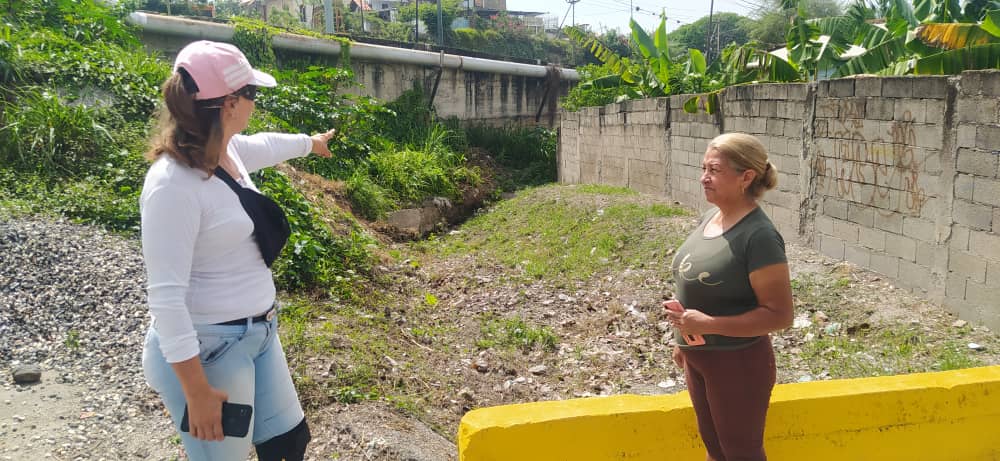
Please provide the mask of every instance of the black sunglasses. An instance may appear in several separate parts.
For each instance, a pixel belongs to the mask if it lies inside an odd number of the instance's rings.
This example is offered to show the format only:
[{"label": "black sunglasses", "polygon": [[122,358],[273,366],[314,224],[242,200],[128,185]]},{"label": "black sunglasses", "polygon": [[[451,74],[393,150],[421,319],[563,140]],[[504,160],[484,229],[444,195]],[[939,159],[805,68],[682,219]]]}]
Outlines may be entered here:
[{"label": "black sunglasses", "polygon": [[251,101],[254,101],[257,95],[257,86],[253,85],[247,85],[233,93],[233,95],[239,97],[241,96]]}]

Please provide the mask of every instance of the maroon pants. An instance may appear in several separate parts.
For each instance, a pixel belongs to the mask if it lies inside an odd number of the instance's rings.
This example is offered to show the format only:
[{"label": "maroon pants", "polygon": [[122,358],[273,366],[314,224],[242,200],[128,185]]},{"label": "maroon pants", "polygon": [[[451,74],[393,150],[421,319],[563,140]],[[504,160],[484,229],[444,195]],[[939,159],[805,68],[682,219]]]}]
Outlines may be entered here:
[{"label": "maroon pants", "polygon": [[763,435],[767,409],[776,377],[775,361],[770,338],[765,337],[745,349],[724,351],[689,349],[683,350],[686,378],[689,392],[697,418],[700,433],[709,455],[717,461],[766,461],[763,445]]}]

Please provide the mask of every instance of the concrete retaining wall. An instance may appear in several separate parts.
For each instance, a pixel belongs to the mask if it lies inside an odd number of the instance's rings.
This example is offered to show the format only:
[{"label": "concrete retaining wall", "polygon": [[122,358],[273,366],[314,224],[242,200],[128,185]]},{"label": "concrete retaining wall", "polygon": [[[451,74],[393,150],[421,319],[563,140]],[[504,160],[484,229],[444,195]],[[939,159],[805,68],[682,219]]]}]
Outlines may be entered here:
[{"label": "concrete retaining wall", "polygon": [[[769,460],[861,461],[955,461],[1000,459],[1000,444],[996,443],[997,423],[1000,413],[1000,366],[944,372],[778,385],[774,389],[766,427],[765,445]],[[619,396],[501,406],[470,411],[462,420],[458,436],[460,461],[510,461],[704,460],[704,449],[697,432],[694,413],[686,392],[662,396]]]},{"label": "concrete retaining wall", "polygon": [[[565,94],[571,83],[566,81],[559,82],[558,94],[545,94],[545,78],[538,78],[468,71],[457,69],[445,69],[440,78],[434,100],[434,105],[439,116],[499,124],[509,122],[525,122],[534,123],[544,97],[545,101],[538,123],[553,127],[558,123],[557,96]],[[412,64],[369,62],[352,55],[350,62],[360,87],[349,89],[351,93],[375,97],[382,101],[392,101],[404,92],[418,86],[428,95],[432,94],[439,68]],[[141,31],[140,36],[146,48],[160,53],[167,59],[173,59],[178,51],[195,38]],[[303,59],[326,65],[338,65],[338,57],[309,56],[286,52],[281,54],[287,58]]]},{"label": "concrete retaining wall", "polygon": [[1000,245],[1000,71],[973,71],[954,77],[850,78],[806,84],[767,84],[730,87],[723,92],[718,114],[687,114],[681,109],[687,96],[628,102],[563,114],[561,121],[559,179],[565,183],[597,183],[627,186],[643,192],[666,196],[703,210],[707,207],[699,183],[701,158],[709,140],[720,133],[737,131],[755,134],[764,143],[779,173],[779,185],[760,202],[787,240],[809,244],[825,254],[882,273],[902,286],[948,308],[967,319],[1000,329]]}]

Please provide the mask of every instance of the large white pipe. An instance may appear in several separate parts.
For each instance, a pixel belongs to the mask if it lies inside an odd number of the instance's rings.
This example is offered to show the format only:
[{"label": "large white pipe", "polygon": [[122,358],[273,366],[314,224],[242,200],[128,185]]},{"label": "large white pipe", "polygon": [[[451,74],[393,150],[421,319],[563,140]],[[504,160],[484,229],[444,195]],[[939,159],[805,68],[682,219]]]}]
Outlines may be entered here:
[{"label": "large white pipe", "polygon": [[[543,66],[492,60],[354,42],[350,46],[350,55],[362,60],[391,63],[399,63],[428,66],[437,66],[471,71],[541,78],[546,77],[548,67]],[[133,12],[128,18],[129,22],[151,32],[164,34],[219,41],[231,41],[235,29],[229,25],[156,14],[140,12]],[[306,53],[334,55],[341,55],[341,44],[337,41],[299,35],[283,33],[272,37],[272,47]],[[579,75],[574,69],[556,68],[560,74],[560,78],[569,81],[579,81]]]}]

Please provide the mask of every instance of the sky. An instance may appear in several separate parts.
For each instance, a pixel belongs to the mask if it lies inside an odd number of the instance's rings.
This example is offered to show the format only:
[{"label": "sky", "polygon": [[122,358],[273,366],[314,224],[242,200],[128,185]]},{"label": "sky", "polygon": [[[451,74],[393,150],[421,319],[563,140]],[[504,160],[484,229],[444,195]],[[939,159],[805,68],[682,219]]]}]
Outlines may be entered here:
[{"label": "sky", "polygon": [[[607,29],[616,28],[621,32],[628,32],[630,3],[632,4],[634,19],[647,30],[655,28],[659,23],[659,16],[661,9],[665,9],[667,17],[667,30],[671,31],[684,24],[693,22],[709,13],[710,0],[580,0],[575,6],[575,19],[577,24],[589,24],[596,33]],[[557,17],[561,23],[565,16],[565,25],[571,25],[573,14],[566,0],[507,0],[507,10],[544,12],[548,16]],[[732,12],[748,16],[753,10],[755,5],[764,2],[760,0],[714,0],[714,8],[716,12]],[[639,7],[641,11],[634,11],[634,7]]]}]

